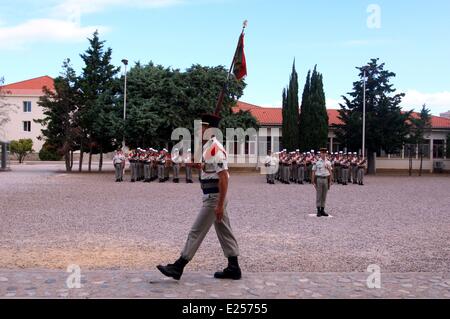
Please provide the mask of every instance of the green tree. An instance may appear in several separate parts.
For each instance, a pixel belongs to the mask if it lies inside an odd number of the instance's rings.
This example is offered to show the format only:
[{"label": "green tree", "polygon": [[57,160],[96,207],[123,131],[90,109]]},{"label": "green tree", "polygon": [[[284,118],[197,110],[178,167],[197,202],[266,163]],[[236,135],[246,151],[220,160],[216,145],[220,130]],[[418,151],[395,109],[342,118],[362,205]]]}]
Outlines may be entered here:
[{"label": "green tree", "polygon": [[[224,67],[207,67],[199,65],[194,65],[183,72],[150,63],[146,65],[138,63],[129,70],[128,77],[128,88],[127,117],[124,129],[127,144],[132,147],[169,147],[172,132],[175,128],[182,127],[186,128],[193,132],[194,126],[194,120],[199,120],[202,113],[214,112],[217,97],[227,76],[227,72]],[[230,80],[228,87],[228,93],[225,97],[221,114],[223,119],[222,126],[231,127],[237,125],[244,128],[257,123],[248,113],[236,114],[231,111],[238,97],[242,96],[245,83],[241,81]],[[119,96],[118,101],[122,101],[123,97]]]},{"label": "green tree", "polygon": [[419,176],[423,175],[422,174],[423,164],[423,145],[425,140],[424,138],[424,134],[431,129],[431,114],[429,109],[423,104],[421,111],[417,116],[413,115],[410,120],[412,125],[411,129],[411,135],[413,144],[419,145],[419,151],[420,163]]},{"label": "green tree", "polygon": [[283,108],[282,112],[283,116],[282,135],[283,147],[291,151],[296,150],[299,146],[299,133],[298,129],[299,123],[299,109],[298,86],[298,75],[295,68],[295,61],[294,61],[291,74],[288,88],[283,91]]},{"label": "green tree", "polygon": [[45,138],[46,142],[56,148],[59,154],[64,156],[66,171],[70,172],[72,169],[72,157],[73,151],[77,149],[78,145],[76,142],[80,140],[81,130],[79,124],[79,113],[80,95],[77,84],[77,77],[75,72],[70,64],[70,60],[68,59],[63,62],[63,70],[60,76],[55,78],[54,83],[55,90],[53,91],[48,88],[44,88],[44,94],[37,103],[43,108],[44,118],[35,121],[43,126],[42,135],[38,138],[42,139]]},{"label": "green tree", "polygon": [[[395,73],[385,70],[385,63],[379,64],[379,59],[372,59],[367,66],[357,67],[359,74],[359,79],[363,77],[365,68],[367,73],[366,96],[366,149],[368,156],[368,167],[369,173],[375,173],[374,158],[374,153],[380,153],[381,150],[391,153],[401,148],[405,141],[410,130],[408,122],[411,112],[403,112],[400,106],[401,101],[404,96],[403,92],[398,94],[390,80],[396,76]],[[343,95],[344,103],[340,104],[339,117],[343,123],[336,126],[337,137],[341,144],[351,150],[361,150],[362,138],[363,96],[363,81],[359,80],[353,84],[353,91],[348,93],[349,97]]]},{"label": "green tree", "polygon": [[311,82],[309,102],[310,106],[310,120],[312,121],[309,134],[310,138],[308,147],[315,150],[318,150],[323,147],[326,147],[328,139],[328,130],[329,126],[328,115],[326,108],[326,102],[324,90],[323,85],[323,78],[322,74],[317,71],[317,65],[313,71],[311,78]]},{"label": "green tree", "polygon": [[39,152],[39,159],[42,161],[58,161],[61,159],[61,155],[59,154],[58,149],[56,146],[52,145],[47,142],[45,142],[43,146]]},{"label": "green tree", "polygon": [[300,149],[303,151],[311,149],[311,133],[314,129],[314,125],[311,116],[310,96],[311,94],[311,71],[308,71],[306,79],[302,96],[302,101],[300,110],[299,123],[299,141]]},{"label": "green tree", "polygon": [[10,146],[10,152],[15,155],[16,155],[19,161],[19,163],[23,163],[26,156],[33,152],[33,141],[30,139],[19,139],[18,141],[16,140],[11,141]]},{"label": "green tree", "polygon": [[112,52],[111,48],[104,49],[105,41],[101,41],[97,30],[89,40],[90,47],[80,56],[84,63],[81,75],[79,79],[79,86],[82,92],[82,103],[79,110],[80,116],[80,127],[82,131],[80,142],[80,157],[79,170],[82,171],[83,153],[89,150],[89,171],[91,171],[92,154],[100,153],[101,158],[100,160],[99,171],[102,167],[102,154],[112,150],[117,146],[113,144],[116,132],[112,131],[111,125],[111,121],[118,121],[121,119],[114,116],[118,114],[114,105],[114,96],[118,88],[115,77],[121,69],[111,64]]},{"label": "green tree", "polygon": [[302,150],[308,150],[312,149],[317,150],[326,146],[328,139],[328,114],[326,108],[326,102],[323,84],[323,75],[317,71],[317,66],[315,66],[313,72],[309,71],[306,80],[302,97],[302,101],[300,115],[299,126],[300,146]]}]

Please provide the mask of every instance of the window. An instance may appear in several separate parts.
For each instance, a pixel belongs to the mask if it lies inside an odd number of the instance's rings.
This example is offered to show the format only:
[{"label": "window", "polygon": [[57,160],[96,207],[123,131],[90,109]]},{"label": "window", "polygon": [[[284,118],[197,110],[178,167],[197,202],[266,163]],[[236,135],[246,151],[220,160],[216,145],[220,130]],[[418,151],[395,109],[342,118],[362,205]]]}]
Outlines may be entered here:
[{"label": "window", "polygon": [[31,101],[24,101],[23,104],[23,112],[31,112]]},{"label": "window", "polygon": [[444,157],[444,140],[434,140],[433,143],[433,158],[439,158],[439,159]]},{"label": "window", "polygon": [[23,121],[23,130],[26,132],[31,132],[31,121]]}]

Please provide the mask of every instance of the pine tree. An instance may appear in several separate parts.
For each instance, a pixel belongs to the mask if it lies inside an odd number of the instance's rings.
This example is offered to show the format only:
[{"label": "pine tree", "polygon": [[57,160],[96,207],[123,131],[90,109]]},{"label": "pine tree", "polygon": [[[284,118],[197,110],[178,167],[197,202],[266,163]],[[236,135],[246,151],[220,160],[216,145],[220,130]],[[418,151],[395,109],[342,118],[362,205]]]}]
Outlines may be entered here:
[{"label": "pine tree", "polygon": [[[90,46],[84,53],[80,55],[84,63],[82,74],[79,80],[79,85],[83,93],[83,102],[80,112],[80,124],[83,133],[80,143],[80,165],[79,170],[82,170],[83,152],[89,150],[89,172],[91,169],[91,159],[93,153],[101,153],[110,151],[116,146],[112,143],[115,135],[111,130],[111,121],[120,121],[120,118],[113,118],[118,113],[113,106],[113,98],[117,89],[117,83],[114,78],[118,73],[120,69],[111,64],[112,52],[112,48],[104,49],[104,45],[105,41],[100,41],[98,31],[95,31],[92,38],[88,39]],[[101,170],[101,159],[99,169]]]},{"label": "pine tree", "polygon": [[78,107],[80,100],[79,92],[77,89],[77,76],[70,63],[69,58],[63,62],[63,70],[60,76],[54,79],[54,83],[55,91],[44,88],[44,94],[40,99],[38,103],[42,108],[44,117],[36,121],[44,127],[42,134],[39,138],[45,137],[47,144],[57,148],[59,154],[64,156],[66,167],[66,171],[72,171],[72,165],[71,154],[77,148],[76,141],[80,139],[80,131],[78,119]]},{"label": "pine tree", "polygon": [[405,94],[401,93],[396,93],[396,90],[390,82],[392,78],[396,76],[395,73],[385,70],[385,63],[379,64],[379,59],[372,59],[367,66],[358,67],[359,73],[359,79],[353,83],[353,91],[348,93],[349,97],[343,96],[344,101],[339,112],[339,117],[343,123],[336,126],[336,134],[338,139],[343,146],[350,150],[360,150],[362,143],[363,91],[363,81],[360,80],[364,74],[364,68],[367,72],[366,97],[366,147],[369,173],[375,173],[374,158],[374,152],[379,154],[382,149],[388,153],[394,152],[401,148],[406,139],[410,129],[407,121],[410,117],[411,112],[402,112],[400,105],[401,101]]}]

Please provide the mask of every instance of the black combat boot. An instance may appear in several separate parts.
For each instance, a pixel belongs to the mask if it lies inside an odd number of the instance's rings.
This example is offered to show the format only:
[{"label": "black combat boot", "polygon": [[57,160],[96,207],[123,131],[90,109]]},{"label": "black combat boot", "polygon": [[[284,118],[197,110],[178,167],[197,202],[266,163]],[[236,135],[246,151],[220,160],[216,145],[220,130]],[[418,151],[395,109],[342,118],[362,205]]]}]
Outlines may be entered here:
[{"label": "black combat boot", "polygon": [[237,257],[229,257],[228,260],[228,267],[226,268],[221,272],[217,272],[214,274],[214,278],[219,279],[225,279],[240,280],[242,276],[240,267],[239,266]]},{"label": "black combat boot", "polygon": [[179,183],[179,179],[177,178],[175,179],[173,179],[173,183]]},{"label": "black combat boot", "polygon": [[317,207],[317,217],[322,217],[321,207],[320,209],[320,207]]},{"label": "black combat boot", "polygon": [[321,216],[325,217],[329,217],[329,216],[326,212],[325,214],[324,207],[321,207],[320,210]]},{"label": "black combat boot", "polygon": [[176,280],[180,280],[181,277],[183,273],[184,267],[190,262],[182,257],[181,257],[173,264],[169,264],[166,266],[158,265],[157,268],[161,273],[168,277],[174,278]]}]

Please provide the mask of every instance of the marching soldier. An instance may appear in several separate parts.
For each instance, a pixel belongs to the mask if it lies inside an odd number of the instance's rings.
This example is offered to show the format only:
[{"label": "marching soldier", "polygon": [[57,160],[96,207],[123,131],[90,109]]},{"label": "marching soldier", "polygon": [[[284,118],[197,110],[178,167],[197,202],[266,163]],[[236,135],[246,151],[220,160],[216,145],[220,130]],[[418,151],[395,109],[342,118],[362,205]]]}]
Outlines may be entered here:
[{"label": "marching soldier", "polygon": [[317,217],[326,217],[330,216],[325,212],[325,207],[327,194],[331,187],[332,182],[331,179],[332,170],[331,163],[326,158],[326,148],[322,148],[320,151],[320,158],[315,163],[312,169],[312,176],[313,184],[316,189],[316,197]]},{"label": "marching soldier", "polygon": [[[226,151],[216,138],[212,137],[203,147],[203,163],[200,175],[201,186],[203,193],[203,205],[197,218],[192,227],[183,250],[180,257],[175,263],[164,266],[160,265],[156,267],[166,276],[179,280],[186,265],[191,261],[209,230],[213,223],[224,254],[228,259],[228,267],[222,271],[214,273],[214,277],[220,279],[230,279],[239,280],[241,277],[241,270],[238,263],[239,248],[231,227],[227,212],[227,194],[229,177]],[[202,118],[202,136],[208,127],[218,127],[220,118],[214,115],[204,115]]]},{"label": "marching soldier", "polygon": [[116,182],[123,182],[123,167],[125,163],[125,156],[124,156],[122,151],[121,150],[117,150],[113,158],[113,164],[115,168],[115,174]]}]

